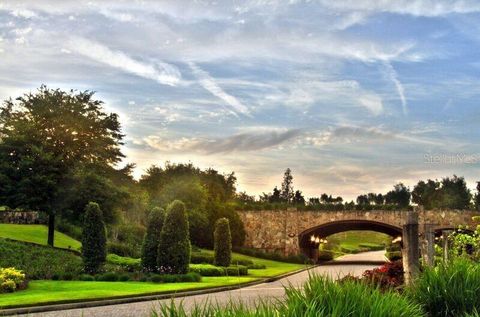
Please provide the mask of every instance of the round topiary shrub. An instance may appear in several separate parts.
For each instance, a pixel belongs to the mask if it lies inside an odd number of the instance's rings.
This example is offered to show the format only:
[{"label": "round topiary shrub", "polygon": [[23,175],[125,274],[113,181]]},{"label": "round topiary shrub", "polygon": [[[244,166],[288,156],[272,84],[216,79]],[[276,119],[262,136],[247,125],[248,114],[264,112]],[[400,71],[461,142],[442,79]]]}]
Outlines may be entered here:
[{"label": "round topiary shrub", "polygon": [[218,266],[228,267],[231,263],[232,254],[231,230],[230,232],[229,220],[226,218],[221,218],[216,221],[215,225],[214,238],[214,264]]},{"label": "round topiary shrub", "polygon": [[159,243],[165,215],[165,211],[158,207],[156,207],[151,210],[148,220],[147,230],[143,242],[142,247],[141,266],[145,272],[157,272],[158,247]]},{"label": "round topiary shrub", "polygon": [[82,257],[84,264],[84,271],[87,273],[97,273],[105,262],[106,260],[106,231],[101,210],[98,204],[91,201],[86,207],[85,210],[84,222],[82,234]]},{"label": "round topiary shrub", "polygon": [[158,251],[158,258],[157,262],[159,270],[163,273],[184,274],[188,273],[190,260],[191,246],[189,236],[189,225],[184,203],[180,201],[176,200],[168,206],[166,213],[163,227],[160,236]]}]

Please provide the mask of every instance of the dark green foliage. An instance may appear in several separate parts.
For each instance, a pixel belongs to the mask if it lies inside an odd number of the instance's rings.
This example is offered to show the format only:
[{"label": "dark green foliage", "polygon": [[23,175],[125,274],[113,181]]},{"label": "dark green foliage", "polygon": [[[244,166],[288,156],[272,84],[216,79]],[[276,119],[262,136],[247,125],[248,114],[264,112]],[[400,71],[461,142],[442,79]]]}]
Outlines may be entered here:
[{"label": "dark green foliage", "polygon": [[444,178],[440,181],[430,179],[425,182],[421,181],[415,186],[412,195],[412,200],[413,202],[423,206],[427,209],[433,209],[437,208],[442,209],[469,209],[472,196],[463,177],[457,177],[455,174],[452,178],[448,177]]},{"label": "dark green foliage", "polygon": [[404,184],[400,183],[395,185],[393,190],[388,192],[385,196],[385,200],[386,204],[390,204],[395,205],[401,208],[405,208],[409,206],[410,204],[411,193],[409,189]]},{"label": "dark green foliage", "polygon": [[28,279],[51,279],[56,275],[58,280],[64,273],[78,275],[82,269],[82,262],[80,257],[71,252],[62,250],[54,249],[49,247],[24,243],[10,240],[0,239],[0,267],[14,267],[24,272]]},{"label": "dark green foliage", "polygon": [[82,281],[95,281],[95,277],[89,274],[83,274],[79,276],[79,280]]},{"label": "dark green foliage", "polygon": [[97,273],[106,260],[106,231],[105,226],[100,208],[95,202],[90,202],[85,209],[84,225],[82,235],[82,257],[84,264],[84,270],[88,273]]},{"label": "dark green foliage", "polygon": [[124,274],[120,274],[118,277],[118,281],[125,282],[125,281],[129,281],[130,279],[130,278],[129,274],[123,273]]},{"label": "dark green foliage", "polygon": [[244,276],[248,275],[248,268],[245,266],[240,265],[236,265],[234,266],[224,267],[225,271],[227,276]]},{"label": "dark green foliage", "polygon": [[332,251],[328,250],[319,250],[318,259],[319,262],[323,262],[330,261],[334,259],[334,254]]},{"label": "dark green foliage", "polygon": [[231,236],[229,223],[228,219],[224,218],[219,218],[215,224],[214,239],[214,265],[227,267],[231,264],[232,253]]},{"label": "dark green foliage", "polygon": [[133,258],[137,257],[138,253],[138,251],[131,245],[127,244],[123,242],[109,242],[108,241],[107,246],[108,253],[112,253],[120,256],[127,257],[133,257]]},{"label": "dark green foliage", "polygon": [[187,273],[190,260],[191,247],[189,237],[189,225],[185,209],[185,205],[180,201],[173,201],[168,207],[165,218],[163,227],[160,236],[158,256],[158,261],[157,263],[160,271],[166,273],[179,274],[183,274]]},{"label": "dark green foliage", "polygon": [[160,208],[156,207],[151,210],[148,220],[147,228],[146,232],[142,246],[142,250],[141,263],[143,270],[147,272],[154,272],[158,271],[157,268],[158,253],[159,247],[160,236],[162,229],[165,215],[165,211]]},{"label": "dark green foliage", "polygon": [[118,281],[119,279],[119,274],[118,274],[114,272],[106,272],[108,273],[98,274],[95,276],[95,280],[100,281],[110,281],[110,282],[114,281]]},{"label": "dark green foliage", "polygon": [[189,272],[191,273],[183,274],[175,274],[177,275],[169,274],[154,274],[150,277],[149,281],[156,283],[172,283],[193,282],[200,282],[201,280],[201,276],[197,273],[193,272]]},{"label": "dark green foliage", "polygon": [[464,259],[459,259],[447,265],[441,265],[434,268],[426,268],[414,284],[407,290],[407,294],[417,302],[423,306],[430,316],[436,317],[453,316],[460,316],[480,310],[480,264]]},{"label": "dark green foliage", "polygon": [[191,254],[191,258],[190,263],[195,264],[213,264],[214,262],[214,256],[209,254],[204,254],[196,252],[192,252]]},{"label": "dark green foliage", "polygon": [[[266,253],[259,250],[247,248],[234,248],[235,252],[247,255],[254,257],[270,260],[282,262],[302,264],[310,263],[311,261],[309,258],[302,254],[296,255],[285,256],[281,254],[277,253]],[[233,261],[235,264],[235,259]]]},{"label": "dark green foliage", "polygon": [[[190,272],[194,272],[199,274],[202,276],[244,276],[248,275],[248,267],[240,265],[234,265],[227,267],[222,267],[216,266],[209,264],[191,264],[190,267]],[[265,269],[265,266],[261,267]]]}]

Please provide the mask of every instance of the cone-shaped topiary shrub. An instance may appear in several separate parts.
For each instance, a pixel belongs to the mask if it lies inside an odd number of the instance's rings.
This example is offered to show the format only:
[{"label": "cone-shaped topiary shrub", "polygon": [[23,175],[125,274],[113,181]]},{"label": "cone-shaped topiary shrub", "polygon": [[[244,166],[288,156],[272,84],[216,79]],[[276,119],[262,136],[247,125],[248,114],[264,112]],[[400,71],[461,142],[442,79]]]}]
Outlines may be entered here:
[{"label": "cone-shaped topiary shrub", "polygon": [[165,215],[165,211],[161,208],[155,206],[151,211],[149,215],[147,229],[144,238],[142,246],[141,264],[144,271],[147,272],[157,272],[158,247],[160,239],[160,236],[163,225]]},{"label": "cone-shaped topiary shrub", "polygon": [[222,266],[226,267],[230,266],[231,260],[232,245],[231,238],[231,233],[229,224],[229,220],[226,218],[221,218],[216,221],[215,225],[214,238],[214,264],[218,266]]},{"label": "cone-shaped topiary shrub", "polygon": [[161,273],[182,274],[188,273],[190,258],[191,246],[189,236],[189,225],[184,203],[178,200],[174,200],[168,207],[166,213],[163,227],[160,236],[157,265]]},{"label": "cone-shaped topiary shrub", "polygon": [[84,265],[84,269],[86,273],[97,273],[106,260],[106,231],[101,210],[98,204],[94,202],[89,202],[85,209],[84,222],[82,234],[82,257]]}]

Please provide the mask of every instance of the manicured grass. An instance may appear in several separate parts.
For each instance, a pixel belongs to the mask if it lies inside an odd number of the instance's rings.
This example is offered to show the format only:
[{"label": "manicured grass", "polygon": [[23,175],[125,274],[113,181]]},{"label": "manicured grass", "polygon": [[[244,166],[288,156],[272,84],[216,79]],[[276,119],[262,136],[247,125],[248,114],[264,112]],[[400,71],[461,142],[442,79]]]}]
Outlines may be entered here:
[{"label": "manicured grass", "polygon": [[[39,244],[43,245],[47,245],[47,240],[48,230],[47,226],[41,225],[31,225],[9,224],[0,224],[0,238],[5,238]],[[60,248],[78,250],[82,247],[80,242],[60,232],[56,231],[55,234],[54,246]]]},{"label": "manicured grass", "polygon": [[201,282],[187,283],[165,283],[158,284],[146,282],[116,282],[72,281],[31,281],[27,290],[0,295],[0,308],[16,307],[42,304],[93,300],[140,295],[157,294],[168,292],[182,291],[232,285],[254,281],[257,278],[251,277],[203,277]]},{"label": "manicured grass", "polygon": [[[232,264],[235,264],[235,259],[242,260],[251,260],[256,264],[265,265],[267,269],[261,269],[249,270],[249,276],[256,277],[272,277],[305,268],[305,265],[299,264],[280,262],[270,260],[262,259],[240,254],[236,253],[233,253],[233,259]],[[213,254],[213,251],[209,250],[202,250],[202,253]]]},{"label": "manicured grass", "polygon": [[338,233],[328,237],[328,243],[327,247],[329,247],[336,251],[342,251],[345,253],[357,253],[365,249],[377,249],[383,245],[386,245],[392,238],[386,234],[370,231],[348,231],[346,232]]}]

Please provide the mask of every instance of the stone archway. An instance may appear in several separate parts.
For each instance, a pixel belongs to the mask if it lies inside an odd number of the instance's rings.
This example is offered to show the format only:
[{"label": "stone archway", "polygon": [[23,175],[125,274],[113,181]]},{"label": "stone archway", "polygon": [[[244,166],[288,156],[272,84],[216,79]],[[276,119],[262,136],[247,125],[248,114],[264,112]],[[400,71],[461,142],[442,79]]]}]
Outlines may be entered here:
[{"label": "stone archway", "polygon": [[309,257],[313,256],[314,252],[318,247],[317,243],[312,243],[311,238],[313,236],[322,238],[326,238],[331,235],[337,233],[355,230],[362,231],[373,231],[386,234],[394,238],[402,236],[402,228],[389,224],[376,221],[366,220],[342,220],[338,221],[335,221],[324,223],[308,229],[302,232],[298,236],[298,241],[300,250]]}]

